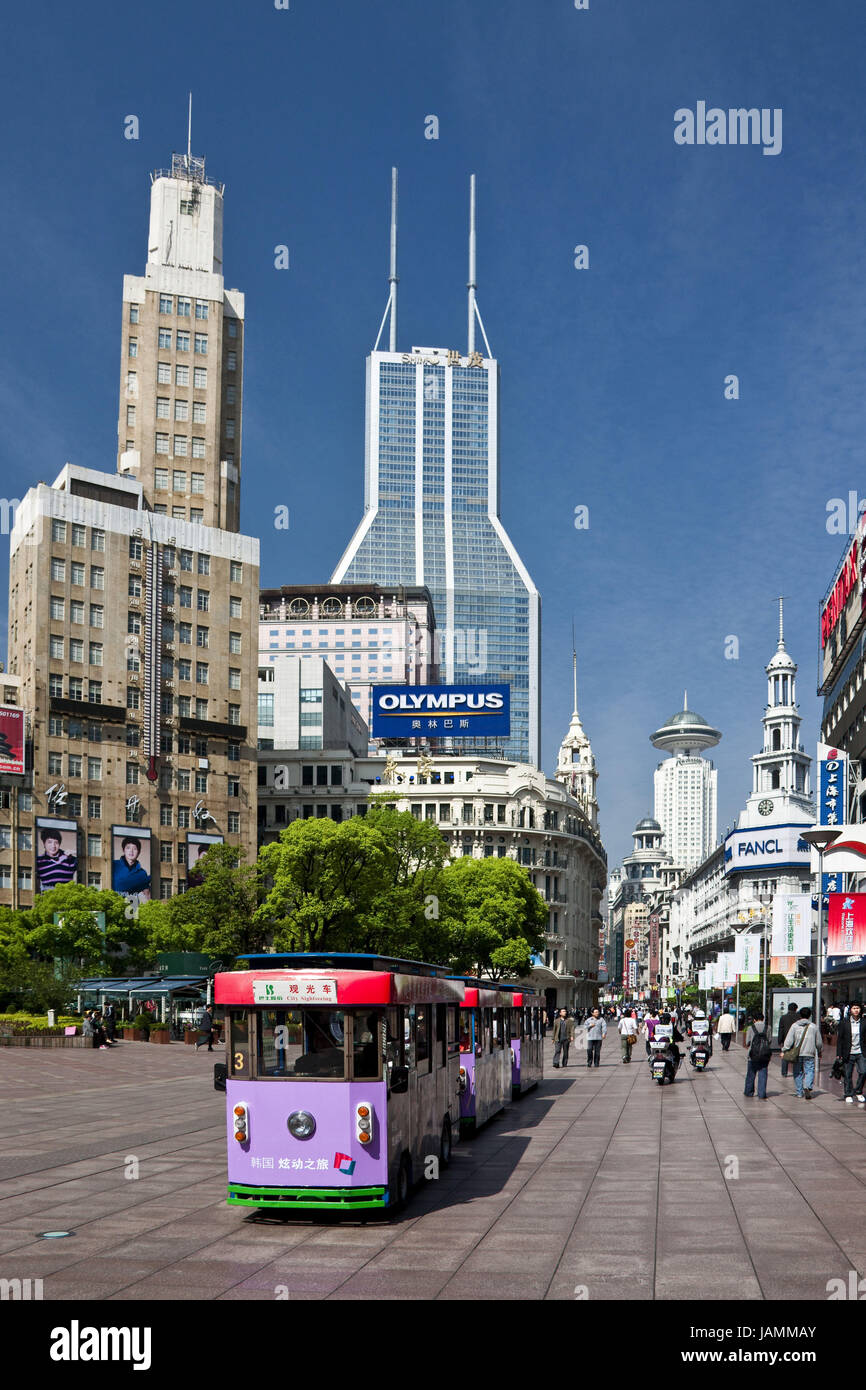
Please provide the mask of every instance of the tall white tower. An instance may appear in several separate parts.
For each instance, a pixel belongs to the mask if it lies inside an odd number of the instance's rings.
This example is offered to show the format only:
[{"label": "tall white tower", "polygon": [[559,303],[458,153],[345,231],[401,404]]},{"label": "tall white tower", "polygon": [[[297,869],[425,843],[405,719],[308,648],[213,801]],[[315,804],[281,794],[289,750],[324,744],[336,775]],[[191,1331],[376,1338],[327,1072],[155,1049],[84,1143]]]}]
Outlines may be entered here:
[{"label": "tall white tower", "polygon": [[560,747],[555,777],[583,804],[587,816],[593,826],[598,829],[598,805],[596,791],[598,772],[590,741],[584,730],[578,712],[576,651],[573,655],[574,705],[569,729]]},{"label": "tall white tower", "polygon": [[763,717],[763,748],[753,758],[753,788],[739,825],[757,825],[768,821],[814,819],[810,785],[811,759],[798,740],[801,719],[797,711],[795,678],[798,667],[786,650],[783,625],[783,600],[779,599],[779,636],[777,650],[765,668],[768,680],[767,703]]},{"label": "tall white tower", "polygon": [[665,847],[677,865],[689,869],[702,861],[715,846],[717,827],[717,773],[712,763],[700,757],[701,750],[718,744],[722,736],[720,731],[710,727],[701,716],[688,709],[686,691],[683,708],[650,737],[653,745],[672,753],[671,757],[659,764],[654,774],[654,814],[664,831]]}]

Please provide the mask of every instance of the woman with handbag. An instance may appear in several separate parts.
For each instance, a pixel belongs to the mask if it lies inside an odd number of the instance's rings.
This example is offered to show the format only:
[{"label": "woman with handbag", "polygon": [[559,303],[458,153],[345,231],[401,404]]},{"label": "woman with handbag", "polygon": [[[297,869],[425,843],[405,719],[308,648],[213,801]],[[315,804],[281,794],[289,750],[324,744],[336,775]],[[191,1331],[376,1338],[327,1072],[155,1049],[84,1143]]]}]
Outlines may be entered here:
[{"label": "woman with handbag", "polygon": [[793,1071],[796,1093],[799,1098],[811,1099],[814,1084],[817,1062],[823,1052],[823,1044],[816,1025],[812,1021],[812,1010],[804,1007],[799,1012],[797,1020],[791,1028],[787,1036],[783,1059],[793,1063]]}]

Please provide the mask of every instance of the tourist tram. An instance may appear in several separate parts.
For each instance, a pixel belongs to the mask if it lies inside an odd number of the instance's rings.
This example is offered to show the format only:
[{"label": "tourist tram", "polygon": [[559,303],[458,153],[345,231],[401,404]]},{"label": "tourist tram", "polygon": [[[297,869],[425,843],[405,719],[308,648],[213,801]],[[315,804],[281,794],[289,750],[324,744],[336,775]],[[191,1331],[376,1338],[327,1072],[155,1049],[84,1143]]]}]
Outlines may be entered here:
[{"label": "tourist tram", "polygon": [[350,1210],[401,1207],[432,1158],[447,1165],[461,1115],[458,1013],[465,987],[440,967],[373,956],[273,954],[243,958],[250,968],[215,975],[215,1002],[225,1009],[227,1061],[215,1074],[215,1086],[227,1091],[228,1203],[255,1207]]},{"label": "tourist tram", "polygon": [[352,1211],[401,1208],[415,1182],[446,1165],[461,1129],[473,1131],[541,1078],[543,996],[516,987],[454,977],[442,966],[353,953],[268,954],[240,957],[235,970],[215,975],[215,1002],[226,1011],[226,1062],[214,1067],[214,1087],[227,1092],[228,1204],[283,1209]]}]

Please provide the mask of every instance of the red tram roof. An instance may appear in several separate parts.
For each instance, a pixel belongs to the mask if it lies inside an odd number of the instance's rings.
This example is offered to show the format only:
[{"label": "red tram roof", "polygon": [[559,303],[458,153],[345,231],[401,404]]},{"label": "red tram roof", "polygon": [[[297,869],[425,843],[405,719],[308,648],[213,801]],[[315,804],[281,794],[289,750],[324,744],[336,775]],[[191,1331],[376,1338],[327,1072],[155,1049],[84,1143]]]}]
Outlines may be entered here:
[{"label": "red tram roof", "polygon": [[465,995],[462,1001],[462,1007],[467,1008],[502,1007],[513,1007],[514,995],[499,990],[494,987],[488,989],[471,986],[466,986]]},{"label": "red tram roof", "polygon": [[[215,1003],[230,1006],[265,1006],[272,1003],[276,1007],[325,1004],[332,1001],[323,997],[320,989],[309,990],[309,986],[323,983],[334,983],[336,995],[332,1002],[344,1007],[422,1003],[461,1003],[465,990],[461,981],[445,978],[380,971],[312,969],[262,969],[216,973],[214,980]],[[271,998],[255,996],[263,996],[266,986],[271,986]],[[291,989],[292,985],[298,987],[296,996]]]}]

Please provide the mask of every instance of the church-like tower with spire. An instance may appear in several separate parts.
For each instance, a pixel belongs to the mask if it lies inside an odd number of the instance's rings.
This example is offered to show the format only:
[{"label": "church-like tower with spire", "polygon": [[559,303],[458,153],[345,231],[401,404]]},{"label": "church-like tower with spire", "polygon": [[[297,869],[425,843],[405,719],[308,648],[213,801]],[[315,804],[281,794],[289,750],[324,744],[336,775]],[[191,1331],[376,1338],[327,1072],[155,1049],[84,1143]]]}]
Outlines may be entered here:
[{"label": "church-like tower with spire", "polygon": [[813,822],[814,814],[810,786],[811,757],[806,753],[799,739],[801,721],[796,698],[796,675],[798,667],[787,651],[784,636],[783,600],[779,598],[779,633],[777,649],[765,669],[767,676],[767,702],[762,720],[763,744],[761,751],[752,757],[753,771],[752,793],[739,820],[740,827],[787,820]]},{"label": "church-like tower with spire", "polygon": [[598,773],[590,741],[583,728],[578,711],[577,684],[577,664],[576,651],[573,651],[573,675],[574,697],[573,711],[569,728],[559,750],[556,772],[556,777],[581,804],[587,817],[594,829],[598,829],[598,804],[596,792]]}]

